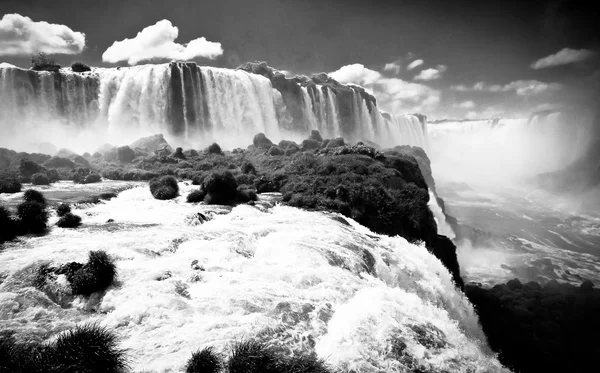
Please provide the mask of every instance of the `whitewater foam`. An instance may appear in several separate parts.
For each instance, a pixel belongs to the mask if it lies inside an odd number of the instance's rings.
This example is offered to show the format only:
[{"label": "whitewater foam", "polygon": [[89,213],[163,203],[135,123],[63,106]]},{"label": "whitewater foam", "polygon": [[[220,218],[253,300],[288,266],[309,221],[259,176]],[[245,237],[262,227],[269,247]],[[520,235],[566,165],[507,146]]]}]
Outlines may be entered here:
[{"label": "whitewater foam", "polygon": [[[393,343],[406,343],[406,354],[421,365],[445,370],[483,372],[504,371],[489,351],[472,307],[463,294],[454,288],[450,275],[440,262],[422,246],[412,245],[402,238],[378,235],[350,219],[340,220],[334,214],[303,211],[292,207],[276,206],[265,210],[245,205],[232,208],[185,203],[185,195],[195,187],[180,183],[181,196],[171,201],[155,201],[146,186],[125,190],[115,199],[92,206],[73,209],[83,217],[83,227],[73,230],[53,227],[47,236],[26,238],[20,242],[10,244],[0,253],[1,273],[4,280],[0,286],[0,329],[12,329],[32,340],[41,339],[85,321],[97,321],[116,330],[133,361],[134,371],[181,371],[192,351],[210,345],[225,353],[232,340],[259,336],[271,344],[286,347],[290,352],[314,350],[334,366],[359,372],[389,371],[409,364],[394,353]],[[119,283],[107,291],[103,298],[86,299],[77,298],[63,309],[31,286],[34,264],[47,261],[58,264],[74,261],[85,262],[88,251],[101,249],[117,259]],[[211,218],[203,224],[189,224],[190,218],[199,212]],[[190,265],[195,259],[204,270],[195,269]],[[439,341],[429,347],[429,340]]]}]

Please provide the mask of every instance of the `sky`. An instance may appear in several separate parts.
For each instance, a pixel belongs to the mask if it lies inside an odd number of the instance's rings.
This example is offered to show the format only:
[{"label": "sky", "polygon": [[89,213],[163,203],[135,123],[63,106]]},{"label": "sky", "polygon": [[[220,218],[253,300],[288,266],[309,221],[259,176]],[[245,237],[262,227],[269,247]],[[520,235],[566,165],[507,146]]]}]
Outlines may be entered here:
[{"label": "sky", "polygon": [[64,66],[78,60],[93,66],[108,67],[185,60],[205,65],[234,68],[246,61],[264,61],[290,75],[326,72],[341,82],[361,85],[374,94],[383,110],[394,113],[424,113],[431,119],[458,118],[524,117],[535,111],[558,108],[595,108],[600,98],[600,26],[600,2],[572,0],[527,1],[425,0],[416,1],[388,0],[215,0],[198,1],[120,0],[0,0],[0,61],[28,68],[32,55],[40,51],[48,53]]}]

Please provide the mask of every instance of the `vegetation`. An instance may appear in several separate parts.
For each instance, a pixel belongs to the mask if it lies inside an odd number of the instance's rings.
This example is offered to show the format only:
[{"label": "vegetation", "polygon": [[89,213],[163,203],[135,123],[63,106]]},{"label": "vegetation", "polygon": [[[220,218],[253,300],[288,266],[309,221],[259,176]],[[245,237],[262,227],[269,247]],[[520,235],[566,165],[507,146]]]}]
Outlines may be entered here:
[{"label": "vegetation", "polygon": [[173,199],[179,195],[179,188],[176,179],[172,176],[162,176],[149,181],[150,190],[154,198],[161,200]]},{"label": "vegetation", "polygon": [[477,311],[482,328],[492,349],[498,353],[499,360],[514,372],[575,372],[586,371],[597,362],[598,344],[588,342],[595,340],[600,332],[600,320],[597,315],[600,310],[600,290],[594,288],[594,284],[586,280],[578,287],[568,284],[561,284],[553,280],[542,286],[536,282],[522,283],[516,278],[504,284],[495,285],[491,290],[474,285],[466,285],[465,292]]},{"label": "vegetation", "polygon": [[57,226],[63,228],[75,228],[81,225],[81,217],[80,217],[69,212],[60,217],[60,218],[57,223]]},{"label": "vegetation", "polygon": [[16,237],[16,221],[12,218],[10,213],[5,207],[0,205],[0,243],[12,240]]},{"label": "vegetation", "polygon": [[19,232],[26,233],[33,233],[37,234],[42,233],[47,229],[48,213],[45,205],[39,202],[26,200],[17,206],[17,213],[19,228]]},{"label": "vegetation", "polygon": [[52,58],[46,54],[42,52],[35,56],[32,56],[31,61],[31,69],[37,71],[50,71],[55,72],[59,70],[61,66],[57,64],[55,59]]},{"label": "vegetation", "polygon": [[61,203],[57,208],[56,210],[59,217],[62,217],[69,213],[71,213],[71,208],[69,204],[65,203]]},{"label": "vegetation", "polygon": [[220,146],[216,143],[213,143],[208,147],[207,152],[211,154],[223,154],[223,153]]},{"label": "vegetation", "polygon": [[100,372],[115,373],[123,371],[128,368],[128,362],[124,350],[118,348],[116,335],[107,329],[95,324],[89,324],[76,327],[59,335],[53,343],[46,345],[42,345],[34,343],[18,343],[12,335],[5,337],[0,337],[0,372],[28,373],[38,372],[51,373],[67,372],[90,373]]},{"label": "vegetation", "polygon": [[72,71],[75,72],[81,73],[83,72],[87,72],[91,71],[91,67],[80,61],[75,61],[71,66]]},{"label": "vegetation", "polygon": [[234,203],[237,195],[237,183],[233,174],[229,171],[217,171],[210,174],[204,181],[202,187],[206,193],[205,202],[208,204],[220,204],[222,205]]},{"label": "vegetation", "polygon": [[116,279],[117,275],[116,265],[105,251],[89,251],[88,262],[84,264],[73,262],[68,263],[62,266],[55,271],[56,274],[64,274],[71,285],[72,293],[74,294],[88,296],[95,292],[102,291],[111,286]]},{"label": "vegetation", "polygon": [[34,174],[31,178],[31,181],[33,185],[48,185],[50,184],[50,180],[46,174],[40,173],[36,173],[38,174]]},{"label": "vegetation", "polygon": [[207,347],[193,353],[191,358],[187,362],[185,370],[186,373],[217,373],[221,371],[222,364],[221,357],[216,353],[212,347]]},{"label": "vegetation", "polygon": [[0,171],[0,193],[17,193],[21,191],[22,185],[18,178],[16,174],[6,171]]},{"label": "vegetation", "polygon": [[40,204],[46,207],[47,203],[45,198],[42,193],[36,190],[32,189],[29,189],[24,192],[23,199],[26,202],[35,202]]}]

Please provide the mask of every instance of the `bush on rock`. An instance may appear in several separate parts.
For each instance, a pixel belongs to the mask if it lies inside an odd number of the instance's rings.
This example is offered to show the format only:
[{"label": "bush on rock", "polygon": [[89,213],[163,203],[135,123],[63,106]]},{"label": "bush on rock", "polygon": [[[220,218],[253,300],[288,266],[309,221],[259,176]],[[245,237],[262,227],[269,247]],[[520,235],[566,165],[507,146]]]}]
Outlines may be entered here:
[{"label": "bush on rock", "polygon": [[31,181],[33,185],[48,185],[50,184],[50,180],[45,174],[41,173],[36,173],[38,174],[34,174],[31,178]]},{"label": "bush on rock", "polygon": [[84,265],[76,262],[72,262],[62,266],[56,273],[59,274],[65,274],[71,286],[72,294],[88,296],[95,292],[104,290],[113,284],[117,276],[116,265],[105,251],[89,251],[88,262]]},{"label": "bush on rock", "polygon": [[151,192],[154,198],[161,200],[166,200],[176,198],[179,194],[179,188],[176,179],[172,176],[164,176],[152,179],[149,183]]},{"label": "bush on rock", "polygon": [[61,216],[56,225],[62,228],[74,228],[78,227],[81,223],[81,217],[68,212]]},{"label": "bush on rock", "polygon": [[235,178],[230,171],[218,171],[210,174],[203,182],[203,188],[206,192],[205,202],[208,204],[220,204],[222,205],[229,204],[235,201],[237,194],[237,183]]}]

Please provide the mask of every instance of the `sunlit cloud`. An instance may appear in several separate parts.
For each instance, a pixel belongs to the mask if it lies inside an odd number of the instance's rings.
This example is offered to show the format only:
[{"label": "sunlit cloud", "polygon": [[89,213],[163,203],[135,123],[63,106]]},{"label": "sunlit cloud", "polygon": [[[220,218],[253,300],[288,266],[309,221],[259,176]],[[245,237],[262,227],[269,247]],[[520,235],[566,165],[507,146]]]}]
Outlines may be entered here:
[{"label": "sunlit cloud", "polygon": [[29,56],[41,52],[49,54],[78,54],[82,52],[86,43],[85,34],[81,32],[76,32],[64,25],[58,24],[53,24],[42,21],[34,21],[30,18],[19,14],[5,14],[0,21],[0,55],[11,56]]},{"label": "sunlit cloud", "polygon": [[425,62],[422,59],[418,59],[414,61],[407,65],[407,70],[412,70],[417,67],[422,65]]},{"label": "sunlit cloud", "polygon": [[475,107],[477,105],[473,102],[475,101],[467,100],[469,101],[464,101],[456,105],[456,107],[464,109],[471,109]]},{"label": "sunlit cloud", "polygon": [[161,20],[155,24],[145,28],[132,39],[126,39],[114,42],[112,46],[105,51],[102,57],[104,62],[116,63],[122,61],[126,61],[130,65],[134,65],[140,62],[155,59],[168,59],[186,61],[191,60],[198,57],[211,59],[215,59],[223,54],[223,50],[221,43],[208,41],[203,37],[192,40],[186,44],[179,44],[174,41],[178,37],[179,31],[169,20]]},{"label": "sunlit cloud", "polygon": [[423,70],[416,76],[415,76],[414,80],[428,81],[433,80],[439,79],[443,76],[442,75],[447,69],[448,68],[444,65],[438,65],[437,68],[431,68]]},{"label": "sunlit cloud", "polygon": [[384,71],[388,71],[393,72],[396,74],[398,74],[399,73],[401,69],[401,64],[400,66],[399,61],[394,61],[396,62],[388,63],[384,66]]},{"label": "sunlit cloud", "polygon": [[568,48],[564,48],[556,53],[537,60],[529,66],[534,69],[539,69],[562,65],[565,65],[584,61],[594,56],[594,52],[585,49],[581,49],[577,50]]},{"label": "sunlit cloud", "polygon": [[534,80],[518,80],[505,85],[493,84],[488,84],[484,82],[479,82],[475,83],[471,86],[463,85],[454,85],[450,87],[451,90],[459,92],[489,92],[493,93],[504,92],[514,92],[518,95],[522,96],[527,95],[535,95],[547,92],[555,92],[563,88],[562,84],[556,83],[547,83]]},{"label": "sunlit cloud", "polygon": [[426,112],[432,111],[439,104],[441,95],[440,91],[419,83],[408,82],[398,78],[386,78],[380,72],[367,68],[361,64],[353,64],[344,66],[335,72],[330,73],[330,76],[341,83],[359,85],[365,88],[369,92],[376,96],[379,108],[391,113]]}]

